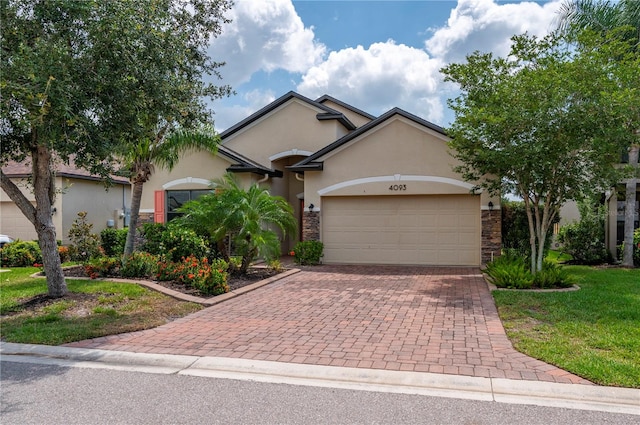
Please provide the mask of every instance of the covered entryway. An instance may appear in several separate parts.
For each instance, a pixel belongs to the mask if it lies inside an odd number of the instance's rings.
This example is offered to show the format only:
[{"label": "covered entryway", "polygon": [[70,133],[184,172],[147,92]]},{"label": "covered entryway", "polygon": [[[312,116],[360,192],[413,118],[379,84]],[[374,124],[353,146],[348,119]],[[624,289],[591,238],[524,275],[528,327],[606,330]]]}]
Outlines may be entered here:
[{"label": "covered entryway", "polygon": [[325,263],[443,265],[480,266],[481,236],[480,196],[466,195],[431,195],[411,196],[386,196],[323,197],[321,224]]}]

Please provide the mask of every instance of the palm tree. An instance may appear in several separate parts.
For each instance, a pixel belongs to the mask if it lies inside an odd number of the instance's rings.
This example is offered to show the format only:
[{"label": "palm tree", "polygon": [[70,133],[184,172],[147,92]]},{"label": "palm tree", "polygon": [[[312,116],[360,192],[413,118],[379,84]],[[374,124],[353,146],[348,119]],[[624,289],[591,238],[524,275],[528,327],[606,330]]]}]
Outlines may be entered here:
[{"label": "palm tree", "polygon": [[205,150],[215,154],[220,139],[212,128],[206,128],[196,131],[190,131],[179,129],[167,132],[166,126],[155,138],[142,140],[138,143],[126,146],[122,155],[125,166],[129,173],[130,180],[133,185],[131,199],[131,215],[124,253],[124,259],[133,253],[144,183],[148,181],[157,166],[171,171],[175,165],[184,153],[191,150]]},{"label": "palm tree", "polygon": [[[640,48],[640,0],[622,0],[614,2],[609,0],[565,0],[560,9],[558,23],[558,30],[574,41],[583,30],[587,29],[603,33],[607,33],[617,28],[628,27],[629,31],[625,31],[625,37],[636,46],[636,53]],[[639,169],[638,160],[640,149],[640,129],[632,129],[636,142],[631,144],[629,148],[629,165],[632,170],[632,176],[626,180],[625,216],[624,235],[623,265],[627,267],[633,267],[633,244],[635,211]]]},{"label": "palm tree", "polygon": [[245,274],[252,261],[259,257],[270,259],[277,258],[280,254],[280,239],[273,229],[278,228],[285,236],[287,232],[293,233],[297,232],[297,223],[291,206],[284,198],[272,195],[256,183],[244,190],[233,173],[227,173],[220,179],[212,182],[213,192],[186,203],[178,211],[185,214],[177,219],[182,224],[193,229],[197,232],[206,232],[217,244],[218,250],[225,260],[229,262],[228,243],[234,242],[236,252],[242,255],[242,262],[237,272],[241,274]]}]

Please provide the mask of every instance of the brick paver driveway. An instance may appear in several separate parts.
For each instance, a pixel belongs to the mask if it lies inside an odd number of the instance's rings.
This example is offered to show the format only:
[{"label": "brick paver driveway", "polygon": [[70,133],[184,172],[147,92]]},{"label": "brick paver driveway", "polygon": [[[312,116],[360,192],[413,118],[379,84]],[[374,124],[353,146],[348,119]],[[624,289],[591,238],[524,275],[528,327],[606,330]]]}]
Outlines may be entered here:
[{"label": "brick paver driveway", "polygon": [[155,329],[73,343],[68,346],[136,352],[228,357],[323,365],[451,374],[570,383],[590,383],[581,378],[515,351],[506,336],[491,296],[478,269],[466,268],[392,267],[380,266],[328,266],[324,265],[298,273],[256,290]]}]

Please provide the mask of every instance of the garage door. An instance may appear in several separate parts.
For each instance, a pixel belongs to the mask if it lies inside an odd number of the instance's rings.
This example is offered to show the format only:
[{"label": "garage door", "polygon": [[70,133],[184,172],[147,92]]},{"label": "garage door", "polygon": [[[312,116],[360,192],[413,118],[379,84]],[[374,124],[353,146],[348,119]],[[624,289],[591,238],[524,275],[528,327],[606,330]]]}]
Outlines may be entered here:
[{"label": "garage door", "polygon": [[452,265],[480,265],[480,197],[468,195],[434,195],[427,196],[327,197],[322,198],[322,239],[325,246],[323,262],[328,263],[385,264]]}]

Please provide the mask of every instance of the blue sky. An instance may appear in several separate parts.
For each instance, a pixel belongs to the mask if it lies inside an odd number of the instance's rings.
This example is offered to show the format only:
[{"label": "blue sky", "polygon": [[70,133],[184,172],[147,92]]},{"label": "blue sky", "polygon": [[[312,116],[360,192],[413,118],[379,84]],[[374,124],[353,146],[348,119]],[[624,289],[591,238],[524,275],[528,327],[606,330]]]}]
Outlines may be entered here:
[{"label": "blue sky", "polygon": [[212,41],[209,52],[214,60],[228,63],[221,69],[223,83],[232,85],[237,94],[214,102],[216,127],[220,132],[291,90],[314,99],[326,93],[376,116],[397,106],[439,125],[446,126],[454,119],[445,101],[456,94],[455,87],[443,82],[439,69],[448,63],[464,61],[466,55],[476,50],[506,55],[511,35],[528,32],[542,37],[553,29],[561,0],[535,1],[459,0],[364,1],[350,0],[235,0],[235,7],[228,13],[233,22],[225,27],[222,35]]}]

